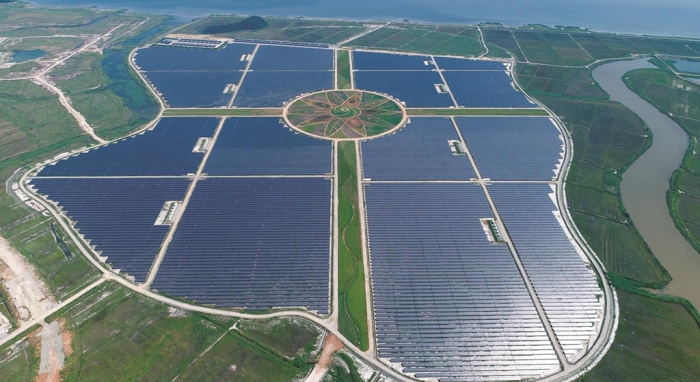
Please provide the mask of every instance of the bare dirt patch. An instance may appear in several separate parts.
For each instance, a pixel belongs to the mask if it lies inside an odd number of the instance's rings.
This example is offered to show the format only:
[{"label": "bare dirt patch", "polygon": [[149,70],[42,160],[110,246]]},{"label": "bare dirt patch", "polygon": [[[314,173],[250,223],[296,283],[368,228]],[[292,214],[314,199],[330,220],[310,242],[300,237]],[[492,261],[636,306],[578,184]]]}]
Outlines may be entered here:
[{"label": "bare dirt patch", "polygon": [[331,333],[328,333],[325,340],[323,349],[318,361],[311,373],[307,377],[304,382],[320,382],[327,371],[333,355],[336,351],[340,350],[344,347],[343,342]]}]

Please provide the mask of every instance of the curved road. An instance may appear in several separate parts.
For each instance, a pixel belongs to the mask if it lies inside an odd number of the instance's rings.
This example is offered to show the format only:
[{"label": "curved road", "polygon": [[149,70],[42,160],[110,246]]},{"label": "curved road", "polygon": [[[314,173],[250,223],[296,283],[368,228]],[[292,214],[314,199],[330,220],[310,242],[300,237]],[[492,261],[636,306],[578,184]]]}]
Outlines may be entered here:
[{"label": "curved road", "polygon": [[[399,381],[411,382],[416,380],[402,374],[377,359],[370,354],[363,352],[340,334],[336,328],[336,321],[329,317],[325,319],[304,311],[282,311],[266,314],[250,314],[205,307],[175,300],[150,291],[146,286],[138,286],[113,273],[109,270],[92,255],[87,245],[75,234],[61,214],[53,208],[54,206],[28,190],[25,184],[27,175],[36,169],[32,169],[24,174],[18,183],[21,189],[34,200],[45,206],[52,215],[76,244],[78,248],[95,267],[103,274],[103,278],[66,302],[72,301],[104,280],[112,280],[136,292],[163,303],[186,310],[218,315],[250,319],[262,319],[275,317],[294,316],[310,320],[337,336],[349,349],[371,366]],[[563,371],[540,380],[549,382],[573,380],[597,363],[607,350],[612,342],[617,324],[617,307],[615,294],[611,287],[603,281],[606,304],[605,315],[602,319],[600,335],[587,354],[574,365],[564,365]],[[572,157],[572,151],[571,140],[563,126],[556,116],[548,110],[552,116],[558,123],[565,138],[566,148],[566,156],[563,168],[557,181],[558,197],[559,205],[566,224],[573,236],[586,253],[598,274],[604,275],[604,268],[600,262],[581,237],[567,213],[566,202],[562,186]],[[15,332],[13,336],[0,342],[4,343],[20,334]],[[133,52],[128,61],[133,65]],[[161,104],[161,115],[163,105],[161,99],[155,95]],[[55,308],[64,307],[65,303]],[[155,94],[152,88],[148,86],[151,91]]]}]

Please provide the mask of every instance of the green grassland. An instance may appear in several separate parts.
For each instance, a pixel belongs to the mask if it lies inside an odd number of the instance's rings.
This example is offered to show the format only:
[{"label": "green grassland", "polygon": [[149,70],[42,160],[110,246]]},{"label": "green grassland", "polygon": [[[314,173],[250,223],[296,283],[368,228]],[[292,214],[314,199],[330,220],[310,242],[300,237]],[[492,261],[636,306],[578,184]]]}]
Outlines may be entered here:
[{"label": "green grassland", "polygon": [[696,57],[700,56],[695,48],[700,48],[700,42],[696,40],[676,38],[639,36],[584,32],[576,30],[564,31],[559,28],[538,27],[506,28],[502,26],[488,26],[482,27],[486,43],[496,45],[509,52],[516,60],[534,63],[557,65],[580,66],[588,65],[595,60],[626,57],[633,54],[666,54]]},{"label": "green grassland", "polygon": [[428,25],[400,24],[395,23],[374,31],[349,42],[345,45],[352,47],[410,52],[446,55],[477,56],[484,53],[477,30],[473,27],[452,27]]},{"label": "green grassland", "polygon": [[[75,121],[60,104],[56,96],[30,81],[2,81],[0,87],[0,177],[4,183],[17,168],[70,149],[87,146],[92,143],[77,125]],[[37,272],[44,280],[56,298],[61,299],[73,293],[95,277],[97,273],[84,257],[78,255],[73,243],[66,239],[69,250],[76,255],[69,259],[59,248],[51,231],[49,219],[19,203],[8,195],[4,187],[0,197],[0,233],[36,267]],[[59,230],[59,234],[66,235]]]},{"label": "green grassland", "polygon": [[683,306],[632,293],[622,291],[618,293],[620,304],[620,321],[614,344],[600,363],[580,380],[580,382],[627,381],[645,382],[668,381],[696,381],[700,371],[700,332],[698,324]]},{"label": "green grassland", "polygon": [[69,26],[88,23],[101,16],[94,11],[86,9],[64,8],[41,8],[33,7],[26,3],[21,3],[17,2],[0,5],[0,25],[2,25],[2,31],[20,28],[35,27]]},{"label": "green grassland", "polygon": [[338,50],[337,53],[336,63],[337,69],[336,68],[337,78],[337,89],[352,89],[352,83],[350,63],[350,55],[349,51],[345,50]]},{"label": "green grassland", "polygon": [[[363,32],[366,28],[361,23],[342,21],[318,20],[309,20],[301,18],[265,18],[270,23],[268,27],[256,30],[238,31],[218,34],[215,36],[240,38],[267,39],[281,41],[289,41],[334,44]],[[199,20],[181,29],[178,33],[200,34],[208,27],[233,23],[242,20],[244,17],[234,16],[215,16]]]},{"label": "green grassland", "polygon": [[[532,94],[561,118],[573,138],[574,156],[566,188],[567,203],[581,233],[601,259],[609,272],[655,286],[661,286],[669,281],[669,277],[648,248],[628,217],[619,195],[619,185],[622,173],[650,144],[648,129],[636,115],[620,104],[605,100],[608,96],[592,80],[589,69],[567,68],[546,68],[522,64],[517,67],[518,81],[522,79],[524,89],[537,89]],[[549,86],[543,83],[555,79],[556,85]]]},{"label": "green grassland", "polygon": [[697,150],[697,144],[700,133],[700,86],[682,79],[667,71],[655,69],[634,70],[627,74],[624,80],[630,88],[664,113],[668,115],[690,135],[690,144],[679,169],[674,172],[671,182],[671,189],[668,194],[668,200],[671,213],[678,228],[684,236],[696,249],[700,252],[700,154]]},{"label": "green grassland", "polygon": [[[63,381],[162,381],[166,380],[193,381],[225,380],[248,381],[287,381],[308,371],[310,367],[305,362],[299,367],[289,360],[256,341],[249,341],[247,331],[231,330],[236,320],[176,310],[139,295],[114,283],[105,282],[80,300],[52,316],[49,321],[59,320],[72,334],[72,354],[67,357],[61,376]],[[295,338],[295,332],[307,333],[295,325],[283,326],[279,333],[293,332],[280,337],[280,346],[294,346],[284,340],[288,337]],[[236,365],[236,373],[231,372],[232,365]],[[258,335],[254,330],[251,336]]]},{"label": "green grassland", "polygon": [[238,327],[247,337],[289,359],[293,359],[301,354],[308,355],[311,351],[315,350],[315,344],[323,332],[313,324],[304,320],[289,318],[280,318],[262,321],[257,320],[255,321],[248,320],[240,321]]},{"label": "green grassland", "polygon": [[357,164],[355,142],[349,141],[338,142],[338,172],[339,196],[338,217],[339,241],[338,245],[339,277],[339,330],[346,338],[354,343],[362,350],[367,350],[369,345],[365,283],[361,233],[358,201]]},{"label": "green grassland", "polygon": [[[333,356],[327,375],[323,380],[327,382],[365,382],[358,372],[357,367],[352,357],[343,352],[336,352]],[[372,380],[371,376],[368,380]]]},{"label": "green grassland", "polygon": [[155,118],[158,114],[159,108],[157,101],[144,87],[140,80],[130,69],[127,62],[128,54],[127,50],[105,50],[103,55],[95,53],[85,53],[74,56],[55,72],[51,72],[51,77],[58,87],[69,97],[74,108],[79,111],[94,128],[97,134],[106,139],[118,138],[136,130]]},{"label": "green grassland", "polygon": [[22,339],[10,345],[5,345],[0,351],[0,375],[4,382],[24,382],[33,381],[38,371],[39,365],[38,361],[39,357],[37,350],[27,339]]}]

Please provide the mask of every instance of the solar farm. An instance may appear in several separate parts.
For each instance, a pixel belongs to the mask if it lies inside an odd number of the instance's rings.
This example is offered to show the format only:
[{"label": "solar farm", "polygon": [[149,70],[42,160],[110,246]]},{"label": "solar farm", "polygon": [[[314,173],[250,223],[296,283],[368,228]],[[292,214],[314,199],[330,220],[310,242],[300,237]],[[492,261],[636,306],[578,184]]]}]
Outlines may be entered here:
[{"label": "solar farm", "polygon": [[[366,282],[369,347],[364,353],[409,379],[446,382],[471,381],[555,380],[557,374],[592,363],[591,349],[599,344],[603,325],[610,325],[609,304],[593,254],[575,229],[564,204],[563,186],[571,153],[569,139],[555,118],[528,97],[512,79],[510,62],[356,50],[350,52],[350,86],[339,88],[336,46],[241,39],[215,43],[157,44],[136,50],[131,63],[168,110],[177,110],[180,116],[164,116],[137,134],[41,164],[27,178],[27,187],[59,211],[99,260],[132,283],[169,297],[217,309],[257,314],[292,311],[313,314],[337,329],[340,318],[338,276],[345,264],[337,259],[347,233],[339,220],[340,183],[338,165],[342,141],[354,142],[359,235],[368,278]],[[469,109],[491,110],[491,116],[469,115]],[[419,112],[427,108],[442,110],[440,115]],[[524,113],[541,108],[541,117]],[[187,112],[207,110],[208,116]]]}]

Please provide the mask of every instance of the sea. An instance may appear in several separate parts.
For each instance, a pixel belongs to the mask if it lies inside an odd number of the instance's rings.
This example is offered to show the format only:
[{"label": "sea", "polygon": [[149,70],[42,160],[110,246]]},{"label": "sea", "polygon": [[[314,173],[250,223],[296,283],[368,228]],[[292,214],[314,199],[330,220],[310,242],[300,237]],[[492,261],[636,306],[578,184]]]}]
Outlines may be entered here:
[{"label": "sea", "polygon": [[35,0],[34,4],[50,6],[95,6],[105,9],[128,9],[136,12],[171,15],[182,21],[214,14],[227,14],[321,18],[360,20],[408,20],[418,22],[449,24],[473,24],[481,22],[498,22],[510,26],[533,24],[576,26],[606,32],[700,38],[700,0],[480,0],[359,0],[349,1],[327,0]]}]

